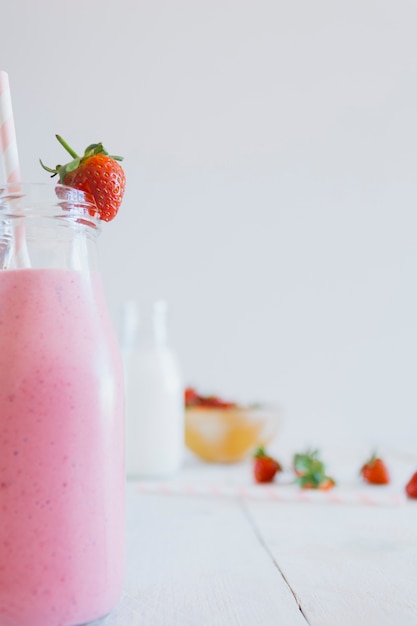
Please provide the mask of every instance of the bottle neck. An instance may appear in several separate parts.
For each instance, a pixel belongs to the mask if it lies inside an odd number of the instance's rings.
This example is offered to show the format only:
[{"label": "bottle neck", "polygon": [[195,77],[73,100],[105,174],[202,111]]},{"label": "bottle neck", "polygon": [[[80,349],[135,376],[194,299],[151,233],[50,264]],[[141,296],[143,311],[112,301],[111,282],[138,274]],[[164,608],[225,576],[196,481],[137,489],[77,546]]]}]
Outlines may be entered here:
[{"label": "bottle neck", "polygon": [[157,301],[154,305],[153,310],[152,327],[152,331],[150,334],[152,338],[154,345],[161,347],[167,346],[168,342],[167,315],[167,307],[166,302],[162,301]]},{"label": "bottle neck", "polygon": [[167,310],[167,303],[161,300],[154,303],[150,312],[143,308],[138,308],[134,301],[130,301],[124,304],[123,319],[122,346],[127,352],[136,349],[162,349],[168,347]]},{"label": "bottle neck", "polygon": [[18,183],[0,188],[0,269],[71,269],[79,271],[90,271],[96,268],[96,240],[101,225],[95,205],[91,204],[84,193],[78,190],[59,185],[25,184]]}]

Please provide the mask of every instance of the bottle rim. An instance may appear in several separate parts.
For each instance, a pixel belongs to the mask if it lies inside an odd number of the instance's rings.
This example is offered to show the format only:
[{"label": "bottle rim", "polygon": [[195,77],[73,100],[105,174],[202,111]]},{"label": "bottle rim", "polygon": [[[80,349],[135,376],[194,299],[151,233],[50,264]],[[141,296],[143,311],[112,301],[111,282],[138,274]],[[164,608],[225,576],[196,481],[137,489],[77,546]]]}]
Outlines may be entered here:
[{"label": "bottle rim", "polygon": [[96,228],[100,228],[100,215],[96,204],[92,195],[81,190],[61,184],[39,183],[23,183],[17,182],[0,185],[0,219],[35,217],[45,217],[65,219],[90,226]]}]

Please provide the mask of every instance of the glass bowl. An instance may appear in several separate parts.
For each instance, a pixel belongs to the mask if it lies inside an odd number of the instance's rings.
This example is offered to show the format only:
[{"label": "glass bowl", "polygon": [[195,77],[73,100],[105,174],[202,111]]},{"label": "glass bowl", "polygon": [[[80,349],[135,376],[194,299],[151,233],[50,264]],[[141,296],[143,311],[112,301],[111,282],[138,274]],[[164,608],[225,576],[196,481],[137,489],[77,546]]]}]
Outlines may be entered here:
[{"label": "glass bowl", "polygon": [[245,407],[236,406],[226,407],[190,406],[185,409],[185,442],[188,449],[205,461],[211,462],[228,463],[237,462],[245,459],[258,447],[268,445],[277,433],[281,412],[279,408],[263,406]]}]

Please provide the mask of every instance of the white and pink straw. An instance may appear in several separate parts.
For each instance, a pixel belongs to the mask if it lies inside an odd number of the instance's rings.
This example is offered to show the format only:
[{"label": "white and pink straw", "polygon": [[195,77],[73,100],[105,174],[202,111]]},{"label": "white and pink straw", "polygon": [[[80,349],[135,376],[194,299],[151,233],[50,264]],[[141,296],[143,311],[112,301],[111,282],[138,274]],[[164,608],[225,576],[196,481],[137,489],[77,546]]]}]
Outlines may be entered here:
[{"label": "white and pink straw", "polygon": [[[21,177],[18,154],[14,120],[9,82],[8,73],[0,69],[0,141],[1,155],[4,168],[4,172],[7,183],[18,183],[21,181]],[[23,221],[19,219],[14,227],[14,238],[13,247],[10,254],[5,255],[0,265],[4,269],[8,267],[8,262],[4,262],[6,258],[14,258],[16,267],[28,268],[31,265],[27,247],[25,232],[25,227]],[[17,184],[15,188],[19,189],[19,185]]]},{"label": "white and pink straw", "polygon": [[0,70],[0,141],[3,160],[5,177],[8,183],[19,182],[21,177],[20,172],[19,162],[12,105],[8,74],[4,71]]}]

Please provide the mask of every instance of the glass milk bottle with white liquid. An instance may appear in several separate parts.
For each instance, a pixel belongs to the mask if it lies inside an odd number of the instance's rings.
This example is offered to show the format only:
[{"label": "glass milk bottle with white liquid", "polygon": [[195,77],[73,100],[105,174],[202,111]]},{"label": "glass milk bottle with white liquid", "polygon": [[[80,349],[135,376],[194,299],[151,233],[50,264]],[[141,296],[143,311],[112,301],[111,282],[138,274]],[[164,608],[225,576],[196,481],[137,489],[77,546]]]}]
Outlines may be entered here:
[{"label": "glass milk bottle with white liquid", "polygon": [[178,359],[168,344],[167,327],[167,304],[163,301],[156,301],[151,312],[138,308],[134,302],[126,302],[124,309],[124,320],[122,346],[124,359],[126,392],[126,469],[128,478],[136,478],[169,476],[178,470],[182,461],[184,445],[184,410],[183,387]]}]

